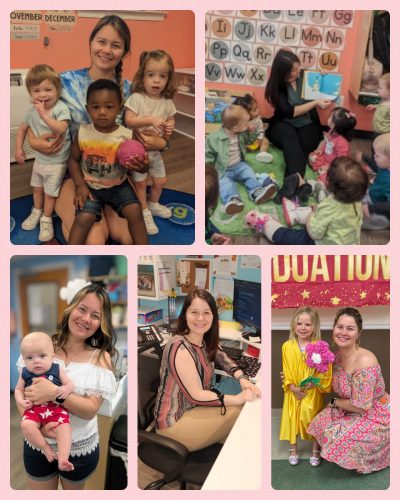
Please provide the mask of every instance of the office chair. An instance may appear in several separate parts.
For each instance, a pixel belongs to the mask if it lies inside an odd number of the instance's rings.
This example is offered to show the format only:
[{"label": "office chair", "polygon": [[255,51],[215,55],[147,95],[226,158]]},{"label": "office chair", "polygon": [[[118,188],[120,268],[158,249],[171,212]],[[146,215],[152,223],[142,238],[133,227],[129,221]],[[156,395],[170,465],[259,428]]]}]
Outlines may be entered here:
[{"label": "office chair", "polygon": [[[138,455],[141,461],[153,469],[163,474],[162,478],[148,484],[144,489],[149,490],[156,490],[171,482],[176,481],[180,482],[180,489],[187,489],[187,484],[202,486],[210,471],[223,445],[218,443],[197,451],[191,452],[182,444],[170,438],[154,433],[153,413],[159,380],[159,371],[162,354],[158,342],[154,341],[139,346],[138,353],[139,388],[138,419]],[[150,357],[143,354],[144,352],[154,349],[158,357]]]}]

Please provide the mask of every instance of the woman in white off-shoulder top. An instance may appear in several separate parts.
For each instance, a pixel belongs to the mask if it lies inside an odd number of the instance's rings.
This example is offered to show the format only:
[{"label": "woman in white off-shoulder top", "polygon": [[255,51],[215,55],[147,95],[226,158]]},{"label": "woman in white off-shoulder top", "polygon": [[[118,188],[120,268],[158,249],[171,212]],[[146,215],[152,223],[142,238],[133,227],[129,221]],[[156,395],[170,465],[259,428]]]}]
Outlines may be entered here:
[{"label": "woman in white off-shoulder top", "polygon": [[[61,365],[74,384],[74,391],[61,403],[69,411],[72,430],[72,443],[70,460],[74,466],[74,470],[67,472],[57,470],[57,461],[48,462],[44,454],[25,441],[24,446],[24,465],[29,477],[28,489],[52,490],[57,488],[60,479],[63,489],[69,490],[83,489],[87,478],[95,471],[99,457],[99,439],[97,421],[97,413],[104,399],[111,400],[117,390],[111,360],[115,353],[115,332],[112,325],[110,301],[104,288],[96,284],[90,284],[77,293],[65,310],[57,332],[52,338],[55,352],[55,361]],[[25,392],[25,397],[38,405],[50,401],[57,401],[56,396],[57,387],[47,379],[37,378]],[[55,424],[42,427],[42,433],[56,452],[56,443],[52,429]],[[20,368],[23,362],[19,361]]]}]

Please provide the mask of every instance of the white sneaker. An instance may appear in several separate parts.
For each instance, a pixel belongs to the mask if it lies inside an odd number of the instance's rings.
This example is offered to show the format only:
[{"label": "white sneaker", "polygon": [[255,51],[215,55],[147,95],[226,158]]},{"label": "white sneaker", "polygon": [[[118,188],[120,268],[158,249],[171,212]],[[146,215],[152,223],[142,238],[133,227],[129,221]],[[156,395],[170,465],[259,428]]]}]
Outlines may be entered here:
[{"label": "white sneaker", "polygon": [[169,208],[158,203],[148,202],[148,207],[152,214],[152,215],[157,216],[161,218],[171,218],[172,216],[172,212]]},{"label": "white sneaker", "polygon": [[23,221],[21,226],[23,230],[25,230],[29,231],[34,229],[38,226],[40,219],[41,218],[43,214],[43,210],[41,209],[37,209],[33,207],[31,212],[29,216]]},{"label": "white sneaker", "polygon": [[273,155],[267,152],[260,152],[256,155],[255,159],[260,162],[265,163],[271,163],[273,160]]},{"label": "white sneaker", "polygon": [[154,222],[153,218],[152,213],[149,209],[144,209],[143,212],[143,216],[146,228],[147,233],[150,235],[154,235],[159,233],[159,230]]},{"label": "white sneaker", "polygon": [[40,219],[40,227],[39,240],[42,242],[46,242],[52,240],[54,237],[54,233],[53,222],[51,217],[43,216]]}]

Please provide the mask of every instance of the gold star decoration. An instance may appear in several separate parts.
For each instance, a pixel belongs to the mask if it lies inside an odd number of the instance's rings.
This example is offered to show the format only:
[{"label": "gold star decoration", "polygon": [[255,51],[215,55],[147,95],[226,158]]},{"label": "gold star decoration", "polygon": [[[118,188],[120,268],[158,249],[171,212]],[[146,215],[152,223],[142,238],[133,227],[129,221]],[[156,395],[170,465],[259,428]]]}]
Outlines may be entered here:
[{"label": "gold star decoration", "polygon": [[339,304],[341,301],[341,299],[337,297],[333,297],[332,299],[331,297],[331,303],[334,305],[339,305]]},{"label": "gold star decoration", "polygon": [[273,303],[274,302],[276,301],[276,300],[279,296],[279,294],[273,294],[271,298]]},{"label": "gold star decoration", "polygon": [[310,293],[312,293],[308,290],[304,289],[300,294],[301,295],[303,299],[310,298]]},{"label": "gold star decoration", "polygon": [[359,295],[361,299],[365,299],[367,294],[365,291],[362,291]]}]

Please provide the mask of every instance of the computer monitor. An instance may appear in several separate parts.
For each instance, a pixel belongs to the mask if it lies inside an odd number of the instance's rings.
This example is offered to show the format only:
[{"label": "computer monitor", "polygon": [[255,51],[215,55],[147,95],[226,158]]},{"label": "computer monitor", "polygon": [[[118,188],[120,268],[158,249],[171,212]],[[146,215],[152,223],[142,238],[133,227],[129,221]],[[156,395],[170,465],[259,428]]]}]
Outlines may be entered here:
[{"label": "computer monitor", "polygon": [[233,315],[233,319],[244,326],[243,334],[250,334],[250,336],[261,337],[261,283],[253,282],[244,280],[234,279]]}]

